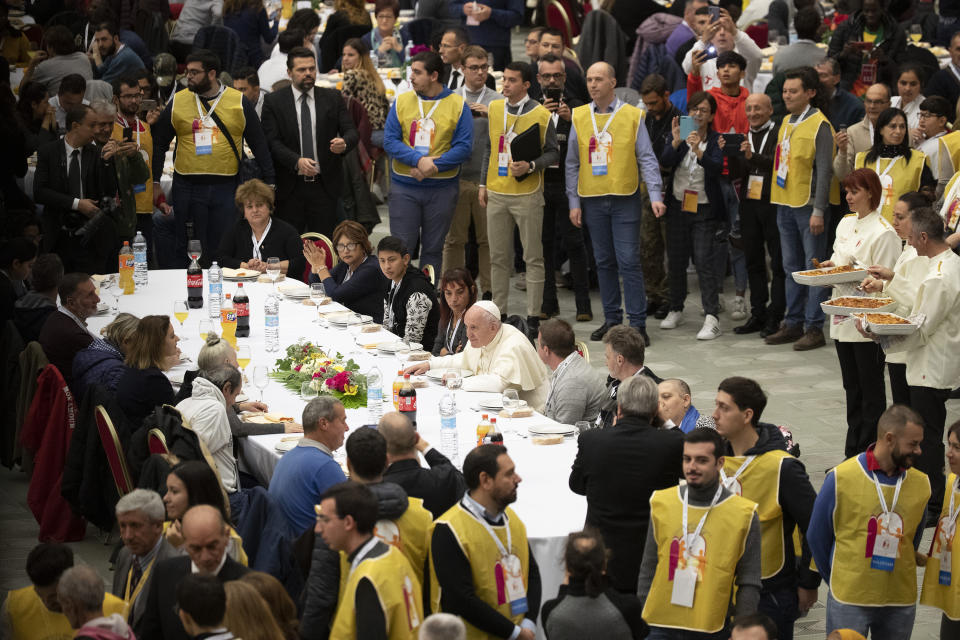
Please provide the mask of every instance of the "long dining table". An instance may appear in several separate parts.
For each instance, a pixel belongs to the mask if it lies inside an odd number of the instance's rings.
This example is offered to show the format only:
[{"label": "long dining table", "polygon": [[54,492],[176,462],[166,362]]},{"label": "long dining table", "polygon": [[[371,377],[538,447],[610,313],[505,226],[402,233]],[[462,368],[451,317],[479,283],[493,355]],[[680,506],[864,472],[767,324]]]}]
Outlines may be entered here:
[{"label": "long dining table", "polygon": [[[555,423],[536,412],[529,418],[498,418],[498,426],[504,434],[504,442],[521,478],[516,503],[511,506],[527,527],[527,535],[541,574],[543,601],[554,598],[564,577],[563,554],[568,533],[583,529],[587,500],[568,489],[568,475],[577,450],[575,438],[569,437],[559,444],[546,446],[533,444],[528,427]],[[236,340],[239,346],[248,345],[252,360],[245,370],[244,394],[251,400],[259,400],[261,390],[253,385],[255,366],[266,366],[273,370],[277,359],[286,356],[286,348],[304,338],[324,348],[327,353],[353,359],[364,373],[378,367],[384,384],[384,412],[392,411],[392,384],[399,370],[411,364],[402,356],[384,354],[367,346],[400,339],[381,328],[378,333],[360,333],[360,327],[337,328],[322,319],[321,315],[347,309],[332,301],[317,307],[305,300],[288,297],[280,293],[297,282],[290,280],[275,284],[280,302],[279,351],[266,351],[264,304],[274,285],[268,282],[243,282],[243,288],[250,300],[250,335]],[[139,316],[168,314],[181,341],[179,345],[186,360],[167,374],[176,385],[188,369],[196,369],[196,360],[203,342],[199,334],[201,321],[209,319],[206,269],[204,273],[204,307],[191,310],[182,327],[173,316],[174,302],[187,300],[186,270],[150,270],[147,285],[136,289],[133,294],[116,296],[117,289],[105,282],[100,288],[104,306]],[[267,486],[281,455],[276,446],[290,443],[291,433],[245,437],[241,444],[241,467]],[[454,462],[459,468],[466,454],[476,445],[476,426],[483,413],[494,413],[479,406],[493,400],[492,395],[455,389],[459,453]],[[417,430],[426,441],[440,450],[439,400],[449,390],[427,377],[428,386],[417,389]],[[270,411],[295,418],[299,423],[306,401],[272,377],[261,394]],[[346,410],[350,430],[375,422],[366,407]],[[116,315],[110,308],[88,320],[91,331],[97,332]],[[237,288],[237,282],[224,281],[223,292],[233,294]],[[219,333],[219,319],[211,321]]]}]

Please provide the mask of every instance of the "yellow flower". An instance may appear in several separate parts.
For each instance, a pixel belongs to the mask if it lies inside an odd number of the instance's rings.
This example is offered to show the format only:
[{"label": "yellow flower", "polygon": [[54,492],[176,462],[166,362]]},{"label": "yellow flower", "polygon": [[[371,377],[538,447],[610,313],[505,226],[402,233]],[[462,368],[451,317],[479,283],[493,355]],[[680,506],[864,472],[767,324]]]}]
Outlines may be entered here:
[{"label": "yellow flower", "polygon": [[344,371],[344,367],[340,365],[335,365],[334,368],[335,371],[340,372]]},{"label": "yellow flower", "polygon": [[353,396],[357,394],[358,389],[358,385],[346,385],[343,394],[349,396]]}]

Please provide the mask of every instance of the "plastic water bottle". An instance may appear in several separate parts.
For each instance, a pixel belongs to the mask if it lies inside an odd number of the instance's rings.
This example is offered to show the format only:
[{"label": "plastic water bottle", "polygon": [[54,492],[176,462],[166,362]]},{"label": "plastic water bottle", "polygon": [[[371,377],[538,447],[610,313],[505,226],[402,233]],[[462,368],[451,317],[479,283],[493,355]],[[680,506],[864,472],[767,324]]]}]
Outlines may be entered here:
[{"label": "plastic water bottle", "polygon": [[142,234],[139,230],[135,236],[133,244],[134,264],[134,280],[136,287],[146,286],[148,282],[147,242]]},{"label": "plastic water bottle", "polygon": [[408,40],[404,48],[404,58],[408,65],[410,63],[410,59],[412,56],[412,52],[414,45],[413,40]]},{"label": "plastic water bottle", "polygon": [[222,301],[222,271],[215,260],[213,261],[208,271],[209,296],[208,305],[209,317],[220,321],[220,312]]},{"label": "plastic water bottle", "polygon": [[382,386],[383,380],[380,370],[375,366],[366,373],[367,383],[367,407],[369,415],[369,420],[372,425],[378,423],[383,414],[383,390]]},{"label": "plastic water bottle", "polygon": [[379,55],[377,49],[371,49],[370,56],[373,67],[376,69],[379,67]]},{"label": "plastic water bottle", "polygon": [[267,296],[264,309],[265,313],[265,347],[267,352],[274,352],[279,350],[279,299],[272,293]]},{"label": "plastic water bottle", "polygon": [[447,392],[441,398],[439,405],[441,420],[441,452],[457,466],[458,454],[459,450],[457,424],[457,410],[455,398],[453,393]]}]

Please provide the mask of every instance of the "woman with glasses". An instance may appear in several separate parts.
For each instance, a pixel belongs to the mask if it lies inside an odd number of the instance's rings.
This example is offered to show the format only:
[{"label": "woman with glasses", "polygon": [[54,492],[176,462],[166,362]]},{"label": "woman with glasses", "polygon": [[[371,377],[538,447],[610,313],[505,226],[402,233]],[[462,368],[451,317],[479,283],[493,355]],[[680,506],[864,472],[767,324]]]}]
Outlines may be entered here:
[{"label": "woman with glasses", "polygon": [[366,230],[357,222],[348,220],[340,223],[333,232],[333,244],[341,261],[329,271],[326,265],[327,256],[324,249],[307,240],[303,241],[303,255],[310,264],[310,283],[322,282],[326,295],[357,313],[372,316],[375,322],[381,322],[383,315],[382,299],[389,283],[380,268],[377,257],[372,255],[372,248]]},{"label": "woman with glasses", "polygon": [[893,208],[900,195],[913,191],[925,192],[932,200],[937,183],[926,161],[926,156],[923,152],[910,149],[906,114],[901,110],[896,108],[889,108],[880,113],[875,126],[873,147],[869,150],[860,152],[855,157],[854,169],[867,168],[874,170],[880,178],[882,189],[882,196],[880,206],[881,213],[888,223],[893,221]]},{"label": "woman with glasses", "polygon": [[401,67],[405,60],[404,51],[405,40],[401,30],[397,29],[396,25],[400,9],[399,0],[376,0],[374,13],[376,24],[370,32],[362,37],[363,42],[367,47],[369,51],[377,51],[378,67]]}]

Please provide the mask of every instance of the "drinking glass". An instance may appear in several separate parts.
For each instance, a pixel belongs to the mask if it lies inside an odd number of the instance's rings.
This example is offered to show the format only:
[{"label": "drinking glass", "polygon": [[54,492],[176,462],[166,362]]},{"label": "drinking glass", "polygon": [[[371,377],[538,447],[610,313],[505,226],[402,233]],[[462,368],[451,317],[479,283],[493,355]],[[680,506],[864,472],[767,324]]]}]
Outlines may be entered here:
[{"label": "drinking glass", "polygon": [[253,381],[254,385],[259,391],[259,401],[263,402],[263,393],[268,384],[269,380],[268,374],[269,370],[266,365],[256,365],[253,371]]},{"label": "drinking glass", "polygon": [[312,381],[306,381],[301,384],[301,389],[300,394],[302,399],[308,402],[312,399],[317,397],[318,393],[317,389],[313,387]]},{"label": "drinking glass", "polygon": [[205,319],[200,321],[199,326],[199,335],[202,341],[206,342],[207,338],[212,333],[216,334],[212,324],[209,320]]},{"label": "drinking glass", "polygon": [[[503,408],[507,415],[510,422],[512,423],[513,417],[513,413],[519,408],[520,404],[518,393],[516,389],[509,388],[504,390],[502,397]],[[508,420],[504,420],[505,424]]]},{"label": "drinking glass", "polygon": [[237,349],[237,360],[239,365],[245,376],[245,369],[249,364],[251,360],[251,354],[249,345],[239,345]]},{"label": "drinking glass", "polygon": [[280,261],[278,257],[269,257],[266,262],[267,266],[265,271],[272,282],[274,293],[276,289],[276,282],[280,275]]},{"label": "drinking glass", "polygon": [[[189,307],[185,301],[174,301],[174,314],[180,325],[181,331],[178,333],[182,333],[183,325],[189,314]],[[187,337],[184,335],[180,336],[180,341],[186,341]]]},{"label": "drinking glass", "polygon": [[317,317],[315,321],[316,323],[320,323],[320,306],[325,296],[325,289],[323,283],[311,283],[310,288],[310,297],[316,306],[317,312]]},{"label": "drinking glass", "polygon": [[911,40],[915,43],[920,43],[923,37],[922,28],[920,24],[914,24],[910,26],[909,33]]},{"label": "drinking glass", "polygon": [[202,253],[201,248],[201,244],[200,240],[190,240],[188,243],[188,256],[193,260],[199,261],[199,259]]},{"label": "drinking glass", "polygon": [[443,385],[447,388],[454,391],[462,387],[462,378],[459,369],[447,369],[442,376]]}]

